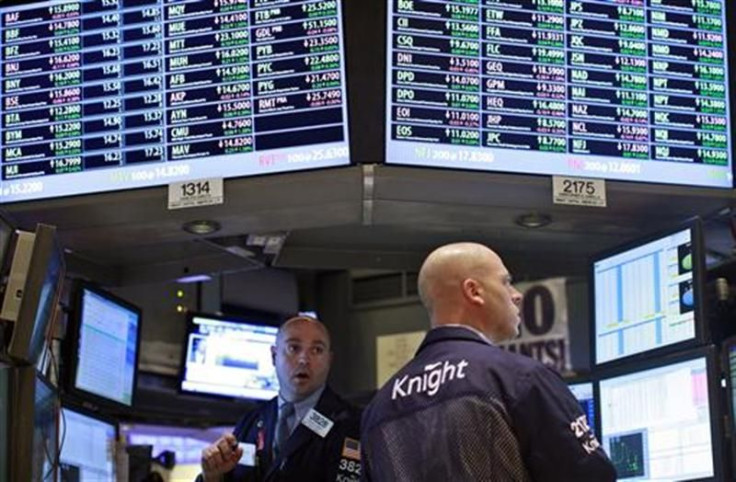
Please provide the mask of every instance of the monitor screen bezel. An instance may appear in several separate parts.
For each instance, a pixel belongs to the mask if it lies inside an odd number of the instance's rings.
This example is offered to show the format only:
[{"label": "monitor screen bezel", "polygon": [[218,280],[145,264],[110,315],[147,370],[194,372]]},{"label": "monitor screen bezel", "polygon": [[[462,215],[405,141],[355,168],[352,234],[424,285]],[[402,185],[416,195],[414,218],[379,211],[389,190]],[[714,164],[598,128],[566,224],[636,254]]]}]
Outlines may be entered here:
[{"label": "monitor screen bezel", "polygon": [[[69,319],[65,338],[63,359],[67,368],[64,383],[68,392],[77,398],[83,399],[91,405],[94,409],[105,408],[114,410],[131,411],[135,405],[138,379],[138,366],[140,357],[141,339],[142,312],[141,308],[101,288],[92,282],[80,281],[74,288],[74,297],[73,312]],[[138,318],[133,379],[130,405],[88,391],[82,388],[77,387],[77,374],[79,367],[78,356],[80,348],[80,341],[83,311],[84,294],[85,290],[135,313]]]},{"label": "monitor screen bezel", "polygon": [[[656,358],[692,347],[706,344],[710,342],[710,331],[707,320],[707,311],[705,307],[704,281],[706,275],[702,221],[697,217],[674,227],[641,237],[594,255],[589,262],[589,289],[591,329],[590,334],[590,365],[593,370],[627,364],[633,362],[643,362],[651,358]],[[597,362],[597,333],[595,279],[595,263],[685,230],[690,230],[691,236],[692,259],[693,263],[692,278],[695,306],[693,311],[695,333],[693,338],[639,352],[603,362]]]},{"label": "monitor screen bezel", "polygon": [[[53,328],[58,312],[56,308],[60,298],[66,270],[64,254],[58,240],[55,227],[50,225],[38,223],[36,227],[31,256],[23,286],[23,292],[18,311],[18,315],[13,327],[13,333],[8,345],[8,354],[12,359],[35,365],[41,357],[48,342],[50,332]],[[58,263],[58,271],[56,275],[49,313],[44,319],[38,319],[42,292],[49,273],[49,266],[52,261]],[[43,331],[43,343],[39,346],[32,346],[34,335],[40,335],[39,330]]]},{"label": "monitor screen bezel", "polygon": [[264,399],[243,397],[213,392],[187,390],[182,387],[186,376],[186,364],[188,353],[189,338],[197,326],[194,322],[194,318],[204,318],[212,320],[251,325],[279,328],[281,324],[278,316],[264,313],[247,315],[248,310],[245,310],[238,315],[220,314],[215,314],[200,312],[187,312],[186,325],[181,352],[180,367],[178,375],[177,385],[178,393],[184,395],[192,395],[210,398],[251,401],[257,403],[265,401]]},{"label": "monitor screen bezel", "polygon": [[[706,362],[706,377],[708,385],[708,403],[710,414],[711,449],[714,473],[712,477],[693,479],[682,479],[694,482],[715,482],[728,479],[724,478],[728,472],[725,460],[725,434],[723,420],[723,411],[721,407],[721,373],[717,351],[714,345],[707,345],[669,354],[661,357],[644,361],[628,363],[626,365],[611,367],[600,371],[597,378],[599,387],[598,400],[601,413],[603,404],[601,387],[605,381],[614,378],[633,374],[670,365],[704,358]],[[602,430],[597,435],[602,444],[604,434],[602,414],[599,421]]]}]

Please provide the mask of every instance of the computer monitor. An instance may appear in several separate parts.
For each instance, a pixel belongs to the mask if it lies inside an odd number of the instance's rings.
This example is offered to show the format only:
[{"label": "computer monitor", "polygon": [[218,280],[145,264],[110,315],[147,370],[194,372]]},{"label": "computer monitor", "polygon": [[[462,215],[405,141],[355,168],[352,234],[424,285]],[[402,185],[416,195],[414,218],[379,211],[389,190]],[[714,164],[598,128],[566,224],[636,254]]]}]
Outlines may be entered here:
[{"label": "computer monitor", "polygon": [[49,330],[53,323],[65,273],[64,254],[57,240],[55,227],[43,224],[38,224],[34,233],[26,232],[18,232],[8,281],[5,290],[0,318],[13,323],[11,336],[7,348],[7,355],[16,362],[34,364],[38,362],[45,348]]},{"label": "computer monitor", "polygon": [[91,403],[115,406],[119,408],[129,408],[133,406],[137,377],[137,366],[139,354],[141,323],[141,310],[134,305],[88,283],[81,283],[76,290],[76,305],[66,334],[65,355],[69,368],[67,385],[70,391],[82,396]]},{"label": "computer monitor", "polygon": [[267,400],[277,395],[279,387],[270,349],[275,343],[278,328],[269,322],[259,319],[251,319],[228,316],[218,316],[192,313],[188,315],[185,346],[183,356],[180,383],[181,391],[193,393],[245,398],[257,400]]},{"label": "computer monitor", "polygon": [[598,429],[596,425],[598,418],[596,414],[597,407],[596,407],[593,382],[581,382],[577,383],[568,383],[568,387],[578,401],[583,412],[587,418],[588,424],[594,435],[598,435]]},{"label": "computer monitor", "polygon": [[7,431],[9,468],[5,474],[0,473],[0,479],[16,482],[55,480],[58,451],[57,423],[58,409],[58,398],[55,388],[32,366],[3,367],[0,377],[0,384],[5,385],[0,391],[7,393],[9,402],[7,425],[1,426],[0,430]]},{"label": "computer monitor", "polygon": [[117,436],[117,424],[113,420],[98,414],[93,414],[77,407],[65,403],[62,407],[60,421],[60,482],[115,481],[115,452],[114,448]]},{"label": "computer monitor", "polygon": [[722,414],[720,408],[720,379],[714,347],[700,348],[636,366],[623,369],[601,376],[600,383],[601,443],[615,465],[619,481],[674,480],[724,481]]},{"label": "computer monitor", "polygon": [[633,357],[642,357],[656,353],[660,354],[707,341],[709,335],[703,314],[702,294],[704,266],[700,222],[696,220],[684,226],[653,236],[640,239],[596,256],[592,262],[593,319],[592,342],[595,367]]}]

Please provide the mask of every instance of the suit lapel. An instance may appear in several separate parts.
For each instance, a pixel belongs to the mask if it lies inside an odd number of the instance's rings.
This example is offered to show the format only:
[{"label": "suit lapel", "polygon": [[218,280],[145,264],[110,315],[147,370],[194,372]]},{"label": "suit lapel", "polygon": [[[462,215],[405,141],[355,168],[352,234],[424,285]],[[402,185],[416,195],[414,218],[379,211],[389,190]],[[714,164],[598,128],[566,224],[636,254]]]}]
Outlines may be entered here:
[{"label": "suit lapel", "polygon": [[256,444],[258,448],[259,438],[263,433],[263,447],[258,453],[260,470],[266,467],[271,467],[273,460],[273,450],[274,428],[276,424],[277,416],[277,399],[273,399],[269,404],[263,414],[259,418],[256,423]]}]

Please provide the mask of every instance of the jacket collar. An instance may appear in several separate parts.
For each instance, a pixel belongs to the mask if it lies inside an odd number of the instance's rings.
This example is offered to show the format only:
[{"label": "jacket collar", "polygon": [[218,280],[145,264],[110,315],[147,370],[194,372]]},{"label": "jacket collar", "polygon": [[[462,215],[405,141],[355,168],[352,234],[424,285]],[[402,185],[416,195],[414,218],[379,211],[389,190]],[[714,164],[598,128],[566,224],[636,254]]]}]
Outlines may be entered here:
[{"label": "jacket collar", "polygon": [[449,326],[439,326],[432,329],[428,332],[417,351],[417,355],[428,346],[440,342],[452,340],[459,341],[469,341],[489,345],[493,345],[490,341],[475,330],[466,326],[458,325],[451,325]]}]

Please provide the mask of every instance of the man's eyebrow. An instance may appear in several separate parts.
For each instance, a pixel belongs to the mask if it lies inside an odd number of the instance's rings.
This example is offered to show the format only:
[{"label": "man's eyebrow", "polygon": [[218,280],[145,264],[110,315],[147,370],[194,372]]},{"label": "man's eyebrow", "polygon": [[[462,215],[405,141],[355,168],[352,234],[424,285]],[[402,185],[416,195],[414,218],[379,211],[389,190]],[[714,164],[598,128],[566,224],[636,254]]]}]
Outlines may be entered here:
[{"label": "man's eyebrow", "polygon": [[[303,340],[297,337],[291,337],[283,340],[286,343],[303,343]],[[322,340],[311,341],[311,345],[318,345],[327,346],[326,342]]]}]

